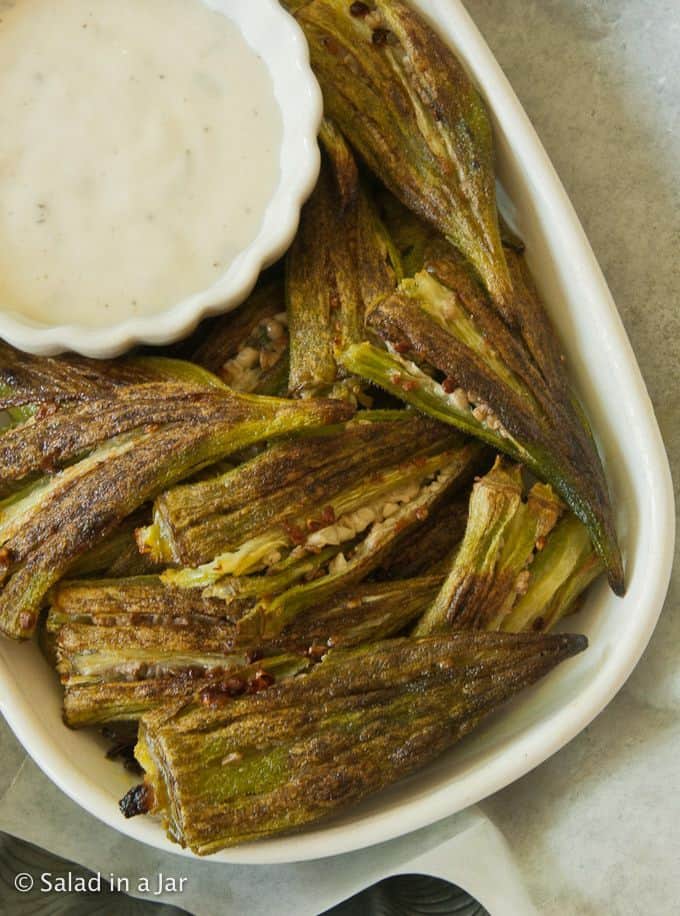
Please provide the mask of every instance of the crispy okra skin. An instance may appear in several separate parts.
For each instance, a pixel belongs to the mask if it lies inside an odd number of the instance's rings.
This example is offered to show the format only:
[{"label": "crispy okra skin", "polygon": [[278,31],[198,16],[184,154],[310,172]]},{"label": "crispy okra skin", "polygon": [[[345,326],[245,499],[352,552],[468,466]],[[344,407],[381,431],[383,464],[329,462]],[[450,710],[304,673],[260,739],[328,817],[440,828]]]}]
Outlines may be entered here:
[{"label": "crispy okra skin", "polygon": [[286,293],[290,340],[290,391],[294,397],[331,396],[362,400],[360,382],[349,377],[337,357],[346,347],[363,339],[365,316],[381,298],[396,287],[399,271],[398,259],[348,145],[334,124],[326,118],[321,128],[322,162],[318,184],[302,211],[299,231],[286,259]]},{"label": "crispy okra skin", "polygon": [[503,253],[496,209],[493,138],[490,121],[482,98],[456,57],[420,15],[399,0],[376,0],[368,4],[351,4],[341,0],[313,0],[301,5],[294,3],[296,17],[310,43],[312,65],[323,90],[326,113],[334,120],[371,169],[404,204],[435,226],[471,260],[501,309],[511,316],[512,285]]},{"label": "crispy okra skin", "polygon": [[418,637],[458,629],[503,630],[513,632],[550,629],[563,616],[571,610],[586,587],[602,572],[603,566],[593,549],[586,527],[568,512],[549,486],[535,483],[526,494],[520,467],[499,458],[492,470],[475,483],[470,501],[466,532],[441,589],[412,632]]},{"label": "crispy okra skin", "polygon": [[[367,321],[387,350],[367,341],[349,348],[342,357],[348,368],[427,414],[480,439],[527,466],[538,477],[551,485],[587,527],[596,548],[606,564],[611,586],[618,595],[624,591],[623,568],[606,481],[591,434],[567,385],[557,377],[550,386],[543,382],[553,361],[547,355],[540,366],[534,359],[525,340],[509,330],[491,310],[483,291],[457,259],[447,255],[413,278],[402,283],[397,293],[380,302]],[[541,349],[535,333],[532,346]],[[541,303],[533,303],[538,317]]]},{"label": "crispy okra skin", "polygon": [[287,680],[257,694],[236,699],[217,687],[203,691],[189,703],[178,703],[144,716],[135,755],[146,772],[144,784],[132,790],[120,803],[126,817],[146,812],[161,814],[170,838],[203,856],[232,845],[292,830],[316,821],[412,773],[446,750],[507,699],[540,679],[562,661],[586,649],[586,637],[462,632],[416,640],[390,640],[348,651],[332,651],[311,673]]},{"label": "crispy okra skin", "polygon": [[[0,533],[1,558],[0,630],[15,638],[31,637],[47,590],[84,554],[99,544],[128,516],[166,487],[231,453],[254,442],[277,437],[297,430],[346,420],[352,412],[350,406],[326,400],[295,403],[287,400],[235,394],[203,369],[172,360],[145,360],[115,363],[110,379],[88,361],[31,357],[3,348],[0,369],[8,389],[1,404],[38,405],[35,414],[0,435],[0,482],[14,485],[1,504]],[[139,381],[139,367],[156,375],[153,381]]]},{"label": "crispy okra skin", "polygon": [[178,486],[160,495],[154,503],[154,525],[139,532],[138,543],[159,561],[186,566],[196,566],[210,561],[224,552],[236,550],[249,540],[282,526],[310,529],[320,527],[335,496],[356,488],[361,502],[362,482],[366,493],[364,502],[371,498],[371,478],[390,468],[435,451],[442,451],[456,441],[444,425],[405,411],[363,411],[348,423],[271,446],[261,454],[212,479]]},{"label": "crispy okra skin", "polygon": [[221,602],[210,602],[189,591],[169,589],[152,576],[136,579],[64,583],[56,589],[47,620],[47,635],[55,665],[64,686],[64,722],[73,728],[137,720],[146,712],[220,681],[238,679],[246,689],[257,676],[279,680],[300,673],[335,647],[346,648],[399,634],[420,615],[442,585],[442,574],[394,582],[364,583],[314,607],[299,617],[276,638],[268,640],[243,639],[235,626],[225,619],[210,615]]}]

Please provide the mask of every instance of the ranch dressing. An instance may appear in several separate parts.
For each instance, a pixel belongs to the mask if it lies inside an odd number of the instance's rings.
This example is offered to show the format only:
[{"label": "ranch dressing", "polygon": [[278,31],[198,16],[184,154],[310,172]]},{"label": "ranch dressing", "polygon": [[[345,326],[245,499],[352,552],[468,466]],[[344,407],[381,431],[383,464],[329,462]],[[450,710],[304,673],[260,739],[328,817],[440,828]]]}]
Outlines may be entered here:
[{"label": "ranch dressing", "polygon": [[162,310],[211,285],[258,233],[266,207],[278,183],[282,123],[268,69],[229,19],[195,0],[0,0],[0,307],[45,324],[72,323],[97,327]]}]

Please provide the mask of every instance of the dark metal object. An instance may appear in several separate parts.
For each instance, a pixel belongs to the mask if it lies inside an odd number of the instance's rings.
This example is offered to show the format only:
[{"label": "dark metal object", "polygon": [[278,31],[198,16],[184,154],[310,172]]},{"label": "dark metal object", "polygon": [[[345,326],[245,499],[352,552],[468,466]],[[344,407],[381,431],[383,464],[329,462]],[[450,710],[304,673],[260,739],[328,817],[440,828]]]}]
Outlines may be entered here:
[{"label": "dark metal object", "polygon": [[401,875],[388,878],[370,887],[328,911],[324,916],[489,916],[488,912],[472,897],[460,888],[442,879],[419,875]]}]

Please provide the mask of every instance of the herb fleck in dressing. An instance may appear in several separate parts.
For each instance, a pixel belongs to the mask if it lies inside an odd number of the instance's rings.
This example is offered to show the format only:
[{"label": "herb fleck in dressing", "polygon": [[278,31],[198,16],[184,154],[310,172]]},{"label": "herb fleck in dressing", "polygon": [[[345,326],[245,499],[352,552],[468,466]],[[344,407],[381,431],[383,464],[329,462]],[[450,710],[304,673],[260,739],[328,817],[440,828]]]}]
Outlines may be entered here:
[{"label": "herb fleck in dressing", "polygon": [[0,309],[17,312],[38,322],[107,325],[137,315],[152,314],[210,286],[257,235],[268,202],[278,183],[282,122],[268,70],[231,21],[197,0],[19,0],[6,2],[0,7]]}]

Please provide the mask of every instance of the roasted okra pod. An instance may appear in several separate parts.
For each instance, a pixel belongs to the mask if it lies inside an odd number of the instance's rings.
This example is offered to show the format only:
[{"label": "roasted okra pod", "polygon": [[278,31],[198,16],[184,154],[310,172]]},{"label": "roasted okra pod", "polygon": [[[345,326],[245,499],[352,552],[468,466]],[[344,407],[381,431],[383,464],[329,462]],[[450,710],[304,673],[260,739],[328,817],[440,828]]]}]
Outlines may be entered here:
[{"label": "roasted okra pod", "polygon": [[[252,443],[302,429],[346,419],[352,409],[335,401],[298,402],[235,394],[202,369],[175,361],[146,361],[158,371],[157,380],[128,384],[125,375],[137,376],[137,364],[121,363],[109,382],[101,367],[79,360],[62,362],[23,356],[9,350],[3,367],[9,390],[0,399],[0,407],[36,405],[35,415],[0,435],[0,487],[8,494],[0,504],[0,581],[0,630],[17,639],[32,635],[46,593],[80,557],[107,537],[125,518],[167,486]],[[52,389],[47,388],[54,363],[59,366]]]},{"label": "roasted okra pod", "polygon": [[373,171],[404,204],[437,227],[474,265],[500,308],[511,313],[512,285],[503,253],[496,208],[493,139],[490,121],[482,98],[456,57],[420,15],[399,0],[373,0],[369,3],[348,3],[343,0],[312,0],[299,8],[295,14],[309,41],[313,68],[322,86],[326,111]]},{"label": "roasted okra pod", "polygon": [[586,648],[585,637],[463,632],[417,640],[391,640],[352,650],[331,652],[311,673],[281,682],[255,695],[235,699],[218,686],[203,690],[188,703],[179,702],[143,716],[135,755],[146,772],[144,784],[130,791],[120,803],[126,817],[151,811],[162,816],[170,839],[202,855],[239,843],[299,828],[398,780],[442,753],[511,696],[548,674],[557,664]]},{"label": "roasted okra pod", "polygon": [[414,635],[423,636],[455,629],[520,630],[547,630],[572,609],[580,594],[604,569],[593,548],[586,527],[568,512],[549,486],[534,483],[525,498],[521,467],[499,459],[493,469],[474,484],[465,535],[452,563],[445,583],[414,629]]},{"label": "roasted okra pod", "polygon": [[531,302],[534,330],[530,337],[511,331],[494,310],[485,293],[461,257],[451,249],[428,258],[427,269],[402,282],[396,293],[380,302],[367,321],[385,348],[366,342],[349,347],[342,359],[349,370],[366,378],[420,410],[483,440],[528,467],[535,475],[552,486],[587,527],[596,548],[606,564],[611,585],[619,594],[623,589],[623,569],[606,482],[592,437],[579,407],[561,371],[555,368],[553,335],[541,307],[527,282],[525,302]]},{"label": "roasted okra pod", "polygon": [[348,146],[336,127],[326,120],[321,131],[323,158],[318,185],[303,210],[298,234],[287,258],[287,298],[290,335],[290,391],[295,396],[327,395],[362,400],[361,383],[347,375],[337,358],[347,347],[364,339],[364,318],[381,298],[396,287],[399,268],[396,255]]}]

